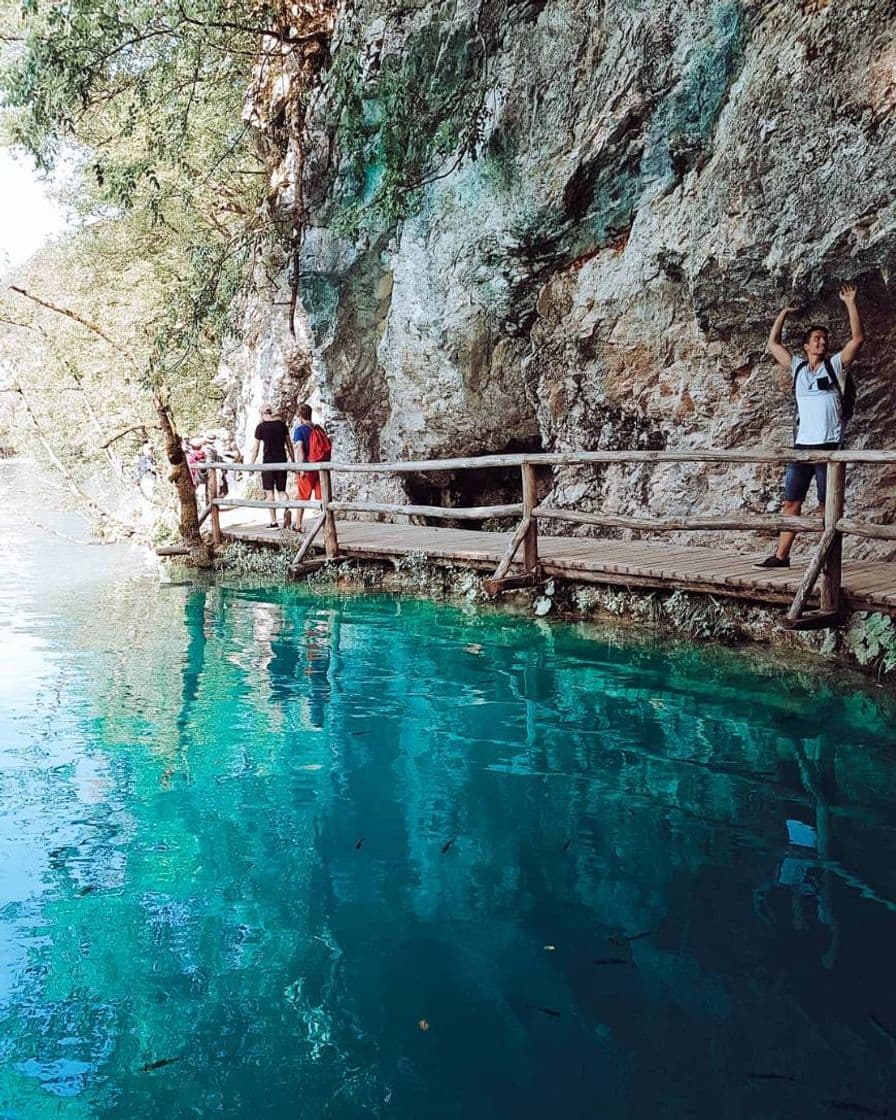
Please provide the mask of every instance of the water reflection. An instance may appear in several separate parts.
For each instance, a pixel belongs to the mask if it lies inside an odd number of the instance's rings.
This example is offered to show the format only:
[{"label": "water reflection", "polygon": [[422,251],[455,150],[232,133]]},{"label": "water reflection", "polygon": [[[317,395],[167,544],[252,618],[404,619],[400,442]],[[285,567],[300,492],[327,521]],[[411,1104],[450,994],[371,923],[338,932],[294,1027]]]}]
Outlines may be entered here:
[{"label": "water reflection", "polygon": [[891,708],[870,693],[780,673],[732,654],[639,645],[617,637],[388,599],[320,600],[306,593],[222,587],[155,588],[107,583],[58,610],[36,699],[4,710],[3,861],[29,869],[6,877],[0,920],[0,1115],[14,1117],[462,1117],[798,1117],[881,1110],[894,1098],[896,825]]}]

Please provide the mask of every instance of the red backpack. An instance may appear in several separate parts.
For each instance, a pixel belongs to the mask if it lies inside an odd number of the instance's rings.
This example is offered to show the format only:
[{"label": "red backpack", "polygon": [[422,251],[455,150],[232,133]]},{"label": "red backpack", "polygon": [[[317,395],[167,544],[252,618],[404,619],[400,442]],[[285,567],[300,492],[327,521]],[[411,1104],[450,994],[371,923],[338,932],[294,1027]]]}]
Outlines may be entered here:
[{"label": "red backpack", "polygon": [[326,431],[320,425],[312,425],[311,432],[309,437],[308,462],[318,462],[329,461],[331,457],[332,443]]}]

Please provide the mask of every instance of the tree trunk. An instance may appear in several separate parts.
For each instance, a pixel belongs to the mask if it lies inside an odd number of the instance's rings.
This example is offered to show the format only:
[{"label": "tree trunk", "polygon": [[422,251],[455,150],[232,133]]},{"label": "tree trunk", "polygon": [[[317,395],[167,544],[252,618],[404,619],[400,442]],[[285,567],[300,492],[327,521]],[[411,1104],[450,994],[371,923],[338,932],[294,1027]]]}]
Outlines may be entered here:
[{"label": "tree trunk", "polygon": [[200,567],[210,567],[213,560],[211,547],[201,538],[195,489],[183,449],[181,438],[176,429],[167,401],[167,392],[161,390],[152,397],[159,420],[165,444],[166,455],[171,466],[169,477],[176,487],[180,508],[180,530],[183,543],[189,550],[190,563]]}]

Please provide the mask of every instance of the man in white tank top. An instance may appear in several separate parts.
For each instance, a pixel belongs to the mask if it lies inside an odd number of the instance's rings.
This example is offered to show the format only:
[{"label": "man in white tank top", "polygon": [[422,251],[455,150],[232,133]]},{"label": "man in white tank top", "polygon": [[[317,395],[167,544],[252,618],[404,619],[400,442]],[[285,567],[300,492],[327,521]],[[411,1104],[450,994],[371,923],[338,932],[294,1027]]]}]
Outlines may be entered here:
[{"label": "man in white tank top", "polygon": [[[803,334],[802,345],[803,355],[793,355],[781,342],[783,325],[787,317],[798,309],[791,307],[784,308],[774,322],[768,339],[768,349],[779,365],[790,371],[797,412],[794,447],[803,450],[832,450],[839,447],[843,432],[843,399],[846,388],[845,370],[851,365],[864,342],[864,331],[856,303],[856,287],[846,283],[838,294],[848,310],[851,338],[839,353],[828,355],[828,329],[814,324]],[[785,499],[782,509],[785,516],[798,516],[814,476],[818,500],[823,511],[825,498],[826,464],[790,463],[785,476]],[[791,532],[781,532],[776,552],[755,565],[762,568],[787,568],[790,563],[789,557],[795,534]],[[831,374],[837,379],[837,386],[832,383]]]}]

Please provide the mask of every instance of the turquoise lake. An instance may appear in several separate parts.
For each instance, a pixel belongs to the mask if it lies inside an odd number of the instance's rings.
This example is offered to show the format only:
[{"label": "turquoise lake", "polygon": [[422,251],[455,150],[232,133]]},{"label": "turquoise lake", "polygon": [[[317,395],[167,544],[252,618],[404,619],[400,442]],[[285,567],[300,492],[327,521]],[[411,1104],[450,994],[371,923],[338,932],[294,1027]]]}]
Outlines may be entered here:
[{"label": "turquoise lake", "polygon": [[159,582],[134,549],[91,547],[70,517],[17,513],[16,498],[27,487],[13,465],[0,466],[0,1102],[1,1120],[215,1117],[434,1120],[711,1118],[718,1120],[886,1115],[896,1109],[896,741],[893,694],[831,667],[786,669],[782,659],[405,598],[320,596],[306,588]]}]

